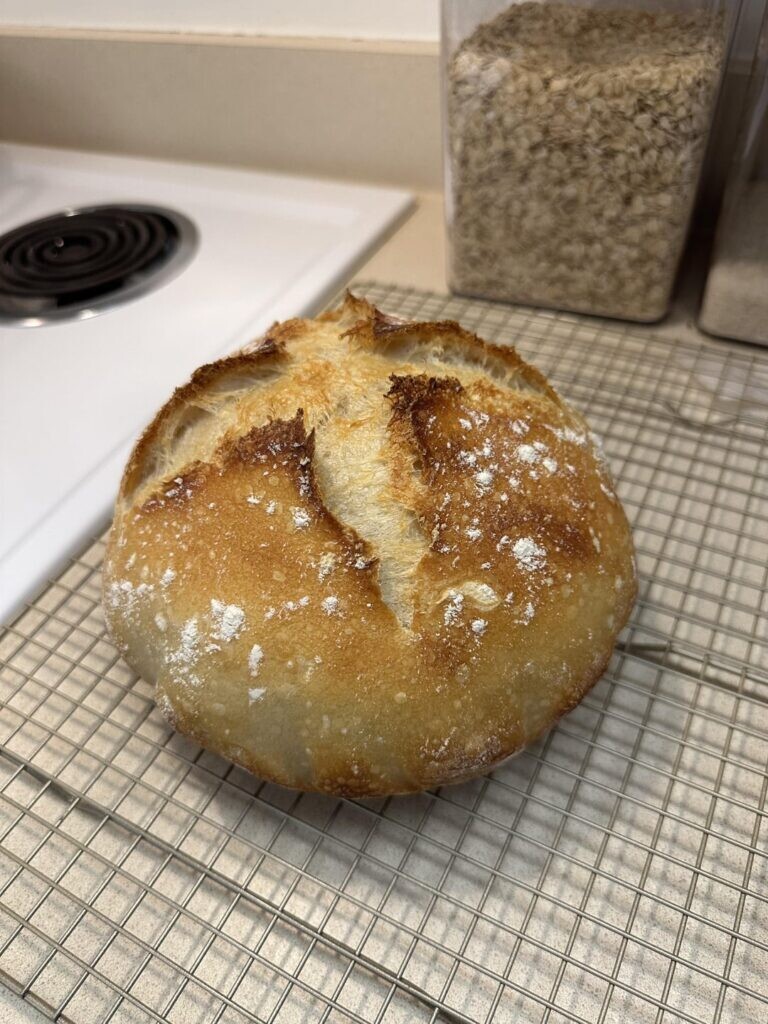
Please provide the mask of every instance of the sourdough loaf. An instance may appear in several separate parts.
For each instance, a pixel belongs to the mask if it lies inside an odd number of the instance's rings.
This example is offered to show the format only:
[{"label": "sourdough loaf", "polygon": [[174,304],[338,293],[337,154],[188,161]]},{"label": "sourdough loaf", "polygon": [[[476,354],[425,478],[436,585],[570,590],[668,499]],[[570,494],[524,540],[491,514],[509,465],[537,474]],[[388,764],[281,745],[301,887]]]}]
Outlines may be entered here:
[{"label": "sourdough loaf", "polygon": [[386,316],[350,294],[341,308],[319,317],[279,323],[244,352],[201,368],[172,396],[139,440],[124,473],[104,567],[104,604],[110,634],[128,662],[156,687],[157,706],[177,729],[264,778],[302,789],[357,796],[413,791],[483,773],[536,738],[582,698],[603,671],[634,600],[636,586],[631,535],[599,446],[584,421],[514,349],[487,344],[452,322],[410,323]]}]

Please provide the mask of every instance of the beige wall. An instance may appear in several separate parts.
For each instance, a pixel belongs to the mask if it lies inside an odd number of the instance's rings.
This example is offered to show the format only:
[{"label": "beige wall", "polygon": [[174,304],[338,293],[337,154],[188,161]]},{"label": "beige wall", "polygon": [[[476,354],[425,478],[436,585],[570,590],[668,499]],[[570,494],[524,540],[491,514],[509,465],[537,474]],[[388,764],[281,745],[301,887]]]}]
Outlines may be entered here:
[{"label": "beige wall", "polygon": [[3,0],[0,4],[0,23],[7,25],[188,32],[200,32],[317,37],[383,39],[438,39],[440,0],[309,0],[149,0]]},{"label": "beige wall", "polygon": [[[337,39],[313,39],[0,27],[0,139],[258,168],[402,186],[427,192],[441,188],[439,49],[435,42],[354,41]],[[705,213],[715,212],[736,139],[746,75],[730,74],[727,83],[704,184]]]},{"label": "beige wall", "polygon": [[433,43],[361,42],[141,33],[19,29],[0,30],[0,139],[244,166],[429,189],[441,187],[439,86],[437,46]]}]

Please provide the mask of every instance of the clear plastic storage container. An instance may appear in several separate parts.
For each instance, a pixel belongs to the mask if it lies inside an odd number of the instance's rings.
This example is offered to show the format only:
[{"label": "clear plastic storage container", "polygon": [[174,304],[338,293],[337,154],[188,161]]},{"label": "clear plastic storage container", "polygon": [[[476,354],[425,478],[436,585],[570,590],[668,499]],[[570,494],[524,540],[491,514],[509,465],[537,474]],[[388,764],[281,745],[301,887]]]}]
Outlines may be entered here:
[{"label": "clear plastic storage container", "polygon": [[722,336],[768,345],[768,10],[767,6],[753,67],[741,136],[728,181],[699,322],[704,330]]},{"label": "clear plastic storage container", "polygon": [[442,21],[445,116],[446,210],[449,239],[449,281],[454,292],[641,321],[655,321],[665,314],[690,220],[725,57],[727,33],[726,3],[678,0],[621,3],[442,0]]}]

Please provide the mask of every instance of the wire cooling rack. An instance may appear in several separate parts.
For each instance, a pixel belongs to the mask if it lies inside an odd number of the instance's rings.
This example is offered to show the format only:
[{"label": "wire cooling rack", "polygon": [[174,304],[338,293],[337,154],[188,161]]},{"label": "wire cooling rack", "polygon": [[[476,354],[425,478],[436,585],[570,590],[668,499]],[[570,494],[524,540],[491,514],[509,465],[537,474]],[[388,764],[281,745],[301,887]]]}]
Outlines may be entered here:
[{"label": "wire cooling rack", "polygon": [[641,583],[639,602],[605,676],[578,708],[531,749],[484,778],[412,797],[358,802],[298,794],[265,784],[172,732],[153,707],[151,688],[130,672],[105,637],[99,601],[100,539],[87,549],[3,635],[0,729],[0,978],[55,1019],[96,1024],[111,1022],[404,1022],[753,1022],[768,1020],[768,662],[768,527],[768,361],[763,354],[722,346],[675,345],[611,323],[362,284],[359,289],[388,311],[423,319],[454,317],[491,340],[515,342],[589,418],[602,434],[636,537]]}]

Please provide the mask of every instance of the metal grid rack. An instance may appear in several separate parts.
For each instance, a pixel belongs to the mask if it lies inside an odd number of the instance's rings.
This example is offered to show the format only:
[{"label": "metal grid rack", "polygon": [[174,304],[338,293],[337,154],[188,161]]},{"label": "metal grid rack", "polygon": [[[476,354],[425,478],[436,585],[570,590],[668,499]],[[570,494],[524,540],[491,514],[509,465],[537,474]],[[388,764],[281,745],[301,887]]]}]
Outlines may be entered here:
[{"label": "metal grid rack", "polygon": [[768,361],[763,354],[732,348],[671,344],[618,324],[366,285],[359,289],[388,311],[415,318],[455,318],[489,339],[516,343],[579,408],[602,435],[636,534],[641,584],[639,602],[606,675],[579,707],[535,746],[485,778],[413,797],[358,802],[298,794],[265,784],[173,733],[154,709],[150,687],[130,673],[105,637],[99,602],[100,540],[90,546],[0,638],[0,978],[55,1019],[96,1024],[169,1020],[190,1024],[262,1022],[583,1022],[743,1022],[768,1020],[768,657]]}]

